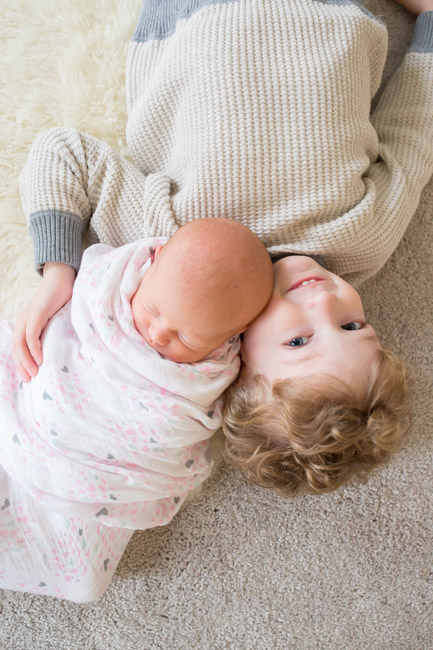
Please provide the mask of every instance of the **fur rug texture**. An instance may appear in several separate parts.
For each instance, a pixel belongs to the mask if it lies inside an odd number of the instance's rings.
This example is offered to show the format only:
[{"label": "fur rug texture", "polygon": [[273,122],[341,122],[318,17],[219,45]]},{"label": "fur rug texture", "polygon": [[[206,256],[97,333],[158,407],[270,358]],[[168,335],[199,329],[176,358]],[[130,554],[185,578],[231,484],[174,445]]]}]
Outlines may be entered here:
[{"label": "fur rug texture", "polygon": [[[384,341],[413,365],[416,374],[415,407],[412,427],[401,451],[361,487],[347,487],[329,495],[288,500],[246,484],[235,471],[221,464],[199,494],[188,503],[169,526],[135,533],[107,593],[96,603],[82,606],[44,597],[0,591],[0,648],[4,650],[211,649],[270,650],[430,650],[433,646],[433,499],[432,495],[433,425],[433,276],[431,256],[433,237],[433,181],[429,182],[405,237],[383,270],[363,286],[362,293],[369,317]],[[13,318],[32,296],[40,282],[33,268],[32,251],[19,198],[17,180],[36,133],[55,125],[69,125],[85,130],[126,153],[124,136],[125,124],[124,70],[127,45],[140,11],[140,0],[37,0],[0,0],[0,272],[1,276],[0,317]],[[385,80],[397,66],[410,39],[415,19],[392,0],[368,0],[368,8],[381,16],[389,28],[390,40]]]}]

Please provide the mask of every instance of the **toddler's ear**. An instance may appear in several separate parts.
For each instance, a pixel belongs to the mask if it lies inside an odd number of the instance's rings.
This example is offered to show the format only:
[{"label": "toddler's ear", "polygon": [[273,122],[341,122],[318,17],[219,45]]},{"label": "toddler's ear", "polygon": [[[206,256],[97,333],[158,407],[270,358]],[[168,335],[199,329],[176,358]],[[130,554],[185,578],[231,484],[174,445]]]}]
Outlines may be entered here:
[{"label": "toddler's ear", "polygon": [[235,381],[236,385],[241,386],[247,381],[248,377],[245,364],[244,363],[241,357],[241,363],[239,372],[237,377]]}]

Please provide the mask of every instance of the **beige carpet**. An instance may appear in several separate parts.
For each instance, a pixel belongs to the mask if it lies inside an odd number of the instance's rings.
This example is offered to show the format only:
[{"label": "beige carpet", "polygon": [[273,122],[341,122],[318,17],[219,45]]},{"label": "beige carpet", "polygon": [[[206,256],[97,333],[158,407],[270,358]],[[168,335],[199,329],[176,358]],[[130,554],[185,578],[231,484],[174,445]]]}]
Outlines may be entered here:
[{"label": "beige carpet", "polygon": [[[432,496],[433,414],[433,182],[429,182],[408,232],[386,268],[362,290],[369,316],[387,344],[400,351],[415,367],[417,374],[415,417],[411,431],[401,452],[361,488],[342,489],[332,495],[286,500],[245,484],[235,472],[222,464],[197,498],[184,507],[170,526],[135,534],[107,593],[95,604],[81,606],[48,598],[0,591],[0,650],[215,649],[258,650],[431,650],[433,646],[433,567],[432,556],[433,500]],[[140,0],[13,0],[0,0],[0,201],[0,316],[13,317],[38,286],[17,191],[17,178],[29,147],[38,130],[65,123],[86,130],[123,150],[125,124],[123,74],[126,45],[139,12]],[[382,15],[390,30],[390,53],[386,75],[396,67],[410,38],[413,18],[390,0],[369,0],[369,7]]]}]

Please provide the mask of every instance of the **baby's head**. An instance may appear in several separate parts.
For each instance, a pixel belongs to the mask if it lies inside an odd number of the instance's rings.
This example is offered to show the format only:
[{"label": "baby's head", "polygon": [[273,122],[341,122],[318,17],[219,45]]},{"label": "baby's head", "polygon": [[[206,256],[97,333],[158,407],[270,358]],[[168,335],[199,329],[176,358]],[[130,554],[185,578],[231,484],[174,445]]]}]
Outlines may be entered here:
[{"label": "baby's head", "polygon": [[255,483],[289,495],[299,492],[319,493],[334,490],[355,475],[363,476],[376,465],[386,460],[398,446],[409,425],[409,373],[397,356],[381,347],[374,329],[367,323],[359,294],[353,287],[306,256],[291,256],[274,263],[274,290],[268,306],[253,322],[245,333],[241,351],[243,366],[239,381],[228,390],[224,423],[227,457]]},{"label": "baby's head", "polygon": [[150,345],[162,355],[174,361],[191,363],[202,359],[231,337],[244,331],[250,322],[264,309],[272,294],[273,273],[271,261],[265,247],[256,235],[246,227],[232,220],[220,218],[198,220],[182,226],[165,245],[157,248],[154,261],[131,300],[131,305],[135,326]]}]

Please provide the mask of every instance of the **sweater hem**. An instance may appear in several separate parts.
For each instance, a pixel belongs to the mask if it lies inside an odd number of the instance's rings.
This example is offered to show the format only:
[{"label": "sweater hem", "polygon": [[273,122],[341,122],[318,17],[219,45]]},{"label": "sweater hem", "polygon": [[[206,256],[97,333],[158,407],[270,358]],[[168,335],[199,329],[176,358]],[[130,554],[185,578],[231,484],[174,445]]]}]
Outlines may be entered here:
[{"label": "sweater hem", "polygon": [[429,53],[433,52],[433,10],[420,14],[417,18],[411,43],[408,52],[424,53]]},{"label": "sweater hem", "polygon": [[212,5],[231,4],[239,2],[239,0],[171,0],[167,7],[164,3],[155,3],[154,0],[144,0],[142,10],[137,27],[132,37],[132,41],[137,42],[145,42],[151,40],[162,40],[172,35],[176,30],[177,24],[179,20],[190,18],[195,13],[201,9]]},{"label": "sweater hem", "polygon": [[56,210],[42,210],[29,215],[29,231],[34,247],[34,258],[36,270],[41,276],[45,262],[60,262],[71,266],[78,272],[81,259],[83,224],[81,217],[69,212]]},{"label": "sweater hem", "polygon": [[[178,21],[184,19],[188,19],[199,10],[218,5],[225,5],[239,3],[241,0],[173,0],[167,5],[163,2],[155,3],[154,0],[144,0],[142,10],[139,21],[131,40],[142,43],[153,40],[162,40],[171,36],[175,33]],[[312,0],[312,2],[319,2],[326,5],[353,6],[359,7],[359,10],[370,18],[381,23],[380,19],[367,9],[364,6],[361,0]]]}]

